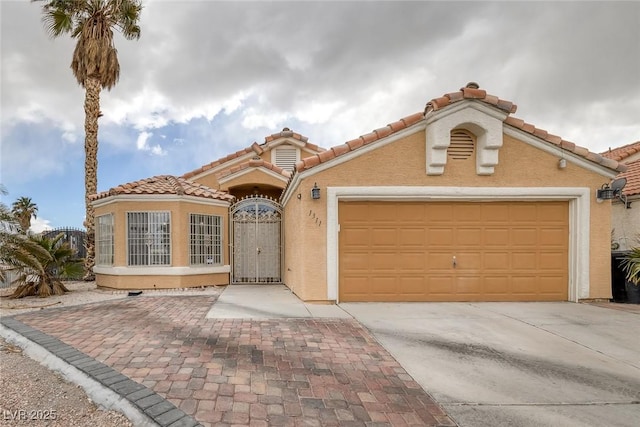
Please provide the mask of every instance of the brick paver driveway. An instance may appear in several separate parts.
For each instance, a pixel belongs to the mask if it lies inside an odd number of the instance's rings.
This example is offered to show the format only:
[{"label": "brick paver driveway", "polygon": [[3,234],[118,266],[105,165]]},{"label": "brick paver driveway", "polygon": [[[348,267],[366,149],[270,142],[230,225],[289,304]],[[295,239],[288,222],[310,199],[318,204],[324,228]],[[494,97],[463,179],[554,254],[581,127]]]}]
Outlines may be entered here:
[{"label": "brick paver driveway", "polygon": [[189,296],[141,296],[75,307],[45,310],[16,316],[17,320],[57,338],[151,389],[205,425],[370,426],[455,425],[387,351],[356,321],[331,319],[218,320],[204,318],[217,297]]}]

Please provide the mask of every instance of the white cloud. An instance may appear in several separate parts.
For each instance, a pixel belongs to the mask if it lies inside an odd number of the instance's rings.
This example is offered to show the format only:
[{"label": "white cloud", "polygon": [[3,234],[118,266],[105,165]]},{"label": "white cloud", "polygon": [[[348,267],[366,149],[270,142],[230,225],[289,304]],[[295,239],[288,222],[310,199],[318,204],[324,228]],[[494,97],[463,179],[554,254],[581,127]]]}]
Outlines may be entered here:
[{"label": "white cloud", "polygon": [[138,150],[143,151],[148,151],[152,154],[158,156],[163,156],[168,153],[158,144],[151,146],[149,145],[148,141],[153,135],[153,133],[144,131],[139,134],[136,142],[136,146]]},{"label": "white cloud", "polygon": [[53,227],[49,224],[52,223],[48,220],[40,217],[36,218],[32,218],[31,223],[30,231],[34,233],[40,233],[44,231],[53,229]]}]

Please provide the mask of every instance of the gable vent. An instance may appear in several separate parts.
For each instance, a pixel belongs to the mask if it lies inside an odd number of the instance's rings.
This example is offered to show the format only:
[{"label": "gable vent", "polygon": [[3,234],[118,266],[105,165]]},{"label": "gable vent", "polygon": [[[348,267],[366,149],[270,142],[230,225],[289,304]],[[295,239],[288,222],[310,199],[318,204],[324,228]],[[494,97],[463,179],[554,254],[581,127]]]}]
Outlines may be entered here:
[{"label": "gable vent", "polygon": [[275,165],[285,170],[290,171],[294,169],[295,164],[298,160],[298,152],[297,148],[275,148],[274,151],[275,161]]},{"label": "gable vent", "polygon": [[470,158],[474,152],[474,141],[473,137],[469,132],[462,130],[452,130],[450,136],[450,144],[447,151],[448,158],[455,160],[464,160]]}]

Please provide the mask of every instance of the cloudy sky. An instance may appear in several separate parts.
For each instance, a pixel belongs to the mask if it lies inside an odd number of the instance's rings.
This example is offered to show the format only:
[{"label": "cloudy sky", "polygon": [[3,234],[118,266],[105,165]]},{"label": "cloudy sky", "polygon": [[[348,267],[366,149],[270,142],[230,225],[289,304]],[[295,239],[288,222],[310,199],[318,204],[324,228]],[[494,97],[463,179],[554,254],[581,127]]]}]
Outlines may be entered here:
[{"label": "cloudy sky", "polygon": [[[121,67],[120,81],[114,89],[102,92],[98,184],[99,192],[120,184],[160,174],[179,175],[244,147],[286,127],[305,135],[314,143],[329,148],[423,109],[428,100],[456,90],[473,80],[489,93],[518,104],[515,116],[596,152],[640,140],[640,2],[361,2],[246,2],[145,0],[139,41],[116,40]],[[8,205],[21,196],[30,197],[40,208],[34,228],[67,226],[81,227],[84,215],[83,89],[77,84],[69,67],[74,43],[68,36],[51,41],[42,27],[39,3],[0,0],[1,30],[1,158],[0,181],[11,193],[2,199]]]}]

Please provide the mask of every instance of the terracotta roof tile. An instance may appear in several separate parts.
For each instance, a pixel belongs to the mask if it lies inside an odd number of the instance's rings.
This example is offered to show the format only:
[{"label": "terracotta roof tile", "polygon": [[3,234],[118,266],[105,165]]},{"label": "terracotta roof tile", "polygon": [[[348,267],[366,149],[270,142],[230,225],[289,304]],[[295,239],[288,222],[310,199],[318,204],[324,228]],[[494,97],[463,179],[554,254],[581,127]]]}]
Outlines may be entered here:
[{"label": "terracotta roof tile", "polygon": [[[436,98],[427,103],[424,113],[427,114],[431,111],[435,111],[449,104],[461,101],[465,99],[475,99],[496,107],[510,114],[515,113],[517,106],[509,101],[499,99],[498,96],[488,95],[485,90],[479,89],[478,83],[470,82],[458,92],[449,93],[440,98]],[[451,101],[447,104],[442,104],[441,98],[445,98]]]},{"label": "terracotta roof tile", "polygon": [[623,190],[623,194],[630,196],[636,196],[640,195],[640,160],[636,160],[626,164],[627,166],[627,171],[617,176],[617,178],[626,178],[627,182]]},{"label": "terracotta roof tile", "polygon": [[263,153],[264,151],[260,145],[256,142],[254,142],[251,146],[252,150],[257,154],[259,155]]},{"label": "terracotta roof tile", "polygon": [[265,137],[265,143],[267,143],[280,138],[287,137],[295,139],[305,143],[308,141],[308,138],[292,131],[288,128],[285,127],[281,132],[275,133],[269,136]]},{"label": "terracotta roof tile", "polygon": [[346,142],[346,145],[351,149],[349,150],[354,150],[364,145],[364,141],[363,138],[359,137],[359,138],[354,139]]},{"label": "terracotta roof tile", "polygon": [[619,147],[612,149],[611,148],[607,151],[601,154],[605,157],[618,161],[623,161],[627,158],[636,153],[640,153],[640,141],[638,141],[621,147]]},{"label": "terracotta roof tile", "polygon": [[225,192],[216,190],[183,178],[167,175],[162,175],[120,185],[109,190],[91,196],[91,200],[103,199],[111,196],[132,194],[147,195],[189,195],[209,199],[229,201],[233,201],[235,197]]},{"label": "terracotta roof tile", "polygon": [[[413,125],[421,121],[428,115],[433,112],[464,100],[478,100],[504,111],[509,114],[514,113],[518,107],[513,103],[488,94],[475,83],[471,82],[457,92],[448,93],[441,97],[433,99],[427,103],[424,111],[403,118],[384,127],[332,148],[326,153],[321,156],[317,154],[296,163],[295,171],[301,172],[318,164],[323,163],[377,141]],[[610,162],[602,156],[574,144],[535,126],[515,117],[508,116],[504,121],[505,124],[521,130],[554,145],[608,168],[619,171],[625,171],[625,165]]]},{"label": "terracotta roof tile", "polygon": [[618,162],[610,162],[602,155],[591,152],[586,148],[577,145],[571,142],[564,140],[560,137],[549,133],[545,130],[539,129],[534,126],[514,117],[508,117],[504,120],[506,124],[524,131],[575,154],[593,162],[614,170],[621,172],[625,170],[625,166]]}]

